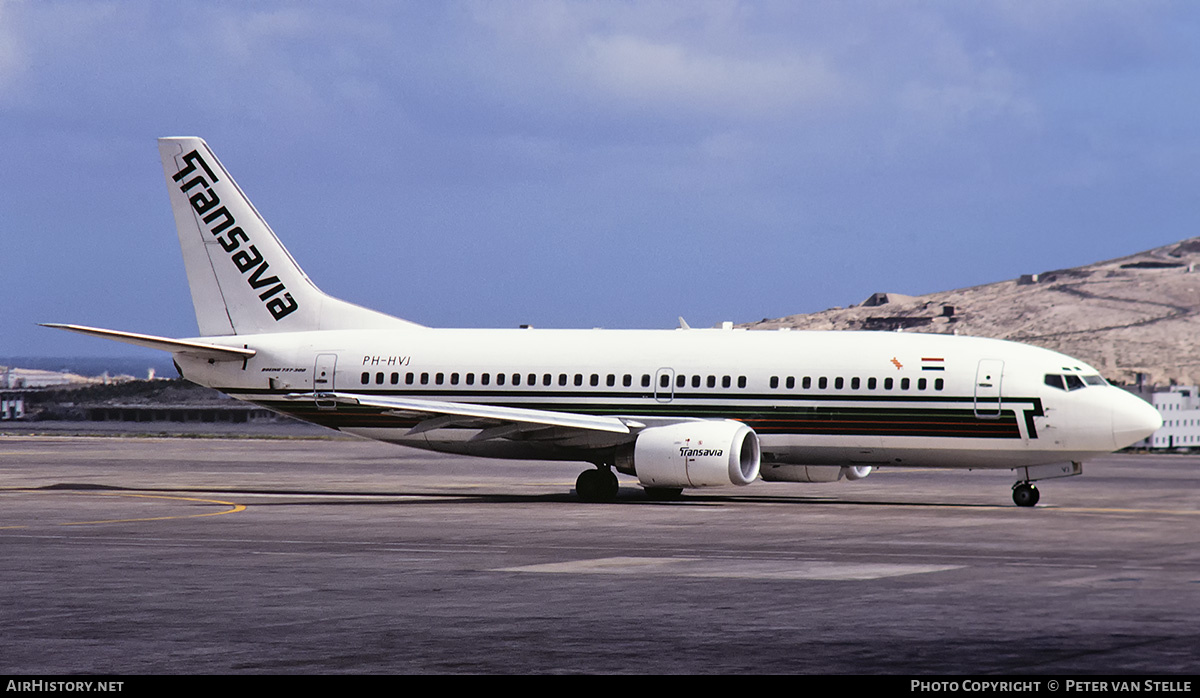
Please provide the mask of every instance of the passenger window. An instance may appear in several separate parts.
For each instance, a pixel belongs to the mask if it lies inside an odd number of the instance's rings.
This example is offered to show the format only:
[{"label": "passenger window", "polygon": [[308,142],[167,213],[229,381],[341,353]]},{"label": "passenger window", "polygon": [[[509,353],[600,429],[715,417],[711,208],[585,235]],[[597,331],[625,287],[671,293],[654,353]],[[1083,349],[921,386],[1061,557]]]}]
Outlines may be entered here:
[{"label": "passenger window", "polygon": [[467,373],[465,377],[465,381],[466,385],[473,385],[475,378],[475,373]]},{"label": "passenger window", "polygon": [[632,387],[632,378],[631,374],[624,374],[623,379],[623,387]]},{"label": "passenger window", "polygon": [[480,381],[481,385],[486,386],[490,384],[490,373],[481,374]]},{"label": "passenger window", "polygon": [[521,383],[521,374],[517,373],[513,373],[511,377],[511,384],[518,387]]},{"label": "passenger window", "polygon": [[918,390],[926,390],[927,386],[927,379],[921,377],[918,381],[917,386]]},{"label": "passenger window", "polygon": [[444,373],[439,372],[435,376],[435,383],[438,385],[443,385],[445,378]]},{"label": "passenger window", "polygon": [[407,372],[405,381],[407,385],[412,385],[414,382],[415,375],[411,372]]},{"label": "passenger window", "polygon": [[716,384],[716,377],[713,375],[709,375],[707,378],[707,387],[711,389],[711,388],[715,388]]},{"label": "passenger window", "polygon": [[681,388],[686,387],[686,376],[679,374],[676,379],[676,387]]},{"label": "passenger window", "polygon": [[[429,374],[426,372],[421,373],[420,382],[423,385],[427,385],[429,382]],[[486,384],[486,379],[485,382]]]},{"label": "passenger window", "polygon": [[875,390],[877,387],[877,379],[873,377],[868,379],[867,386],[869,390]]},{"label": "passenger window", "polygon": [[910,378],[902,378],[900,385],[901,390],[909,390],[910,386]]},{"label": "passenger window", "polygon": [[664,373],[661,377],[660,382],[660,387],[665,388],[670,388],[670,378],[668,374]]},{"label": "passenger window", "polygon": [[375,380],[376,384],[380,384],[384,383],[384,373],[378,372],[375,376]]},{"label": "passenger window", "polygon": [[774,389],[778,388],[779,382],[779,378],[776,376],[772,376],[769,382],[770,388]]},{"label": "passenger window", "polygon": [[583,374],[575,374],[574,381],[574,386],[583,386]]},{"label": "passenger window", "polygon": [[553,381],[552,374],[543,374],[543,386],[551,386]]},{"label": "passenger window", "polygon": [[568,375],[564,373],[559,375],[559,386],[566,386],[568,382]]},{"label": "passenger window", "polygon": [[459,381],[459,374],[456,372],[451,374],[450,379],[450,383],[453,385],[457,385]]},{"label": "passenger window", "polygon": [[531,373],[527,375],[526,384],[530,386],[537,386],[537,374]]},{"label": "passenger window", "polygon": [[363,372],[361,375],[361,383],[365,385],[370,382],[370,376],[369,372]]},{"label": "passenger window", "polygon": [[820,377],[818,380],[818,389],[827,389],[828,381],[826,377]]},{"label": "passenger window", "polygon": [[841,377],[836,377],[834,383],[835,389],[840,390],[844,387],[844,379]]},{"label": "passenger window", "polygon": [[852,390],[858,390],[860,387],[860,379],[857,377],[852,377],[850,386]]},{"label": "passenger window", "polygon": [[390,376],[390,383],[394,385],[398,384],[400,376],[398,372],[393,372]]},{"label": "passenger window", "polygon": [[606,385],[610,387],[615,386],[616,378],[614,374],[607,374]]},{"label": "passenger window", "polygon": [[802,381],[802,389],[810,389],[812,384],[811,377],[805,376]]},{"label": "passenger window", "polygon": [[643,374],[641,382],[642,387],[650,387],[651,381],[651,376],[648,374]]},{"label": "passenger window", "polygon": [[785,387],[790,390],[795,388],[795,377],[790,376],[787,377]]},{"label": "passenger window", "polygon": [[894,380],[891,378],[886,378],[884,382],[884,390],[892,390],[894,385]]},{"label": "passenger window", "polygon": [[939,391],[943,390],[944,386],[944,379],[940,378],[935,379],[935,385],[934,383],[935,390]]},{"label": "passenger window", "polygon": [[731,388],[731,377],[727,375],[722,377],[722,388]]},{"label": "passenger window", "polygon": [[737,384],[738,388],[746,388],[747,380],[745,376],[739,376]]},{"label": "passenger window", "polygon": [[594,387],[599,385],[599,374],[591,374],[590,379],[590,385]]}]

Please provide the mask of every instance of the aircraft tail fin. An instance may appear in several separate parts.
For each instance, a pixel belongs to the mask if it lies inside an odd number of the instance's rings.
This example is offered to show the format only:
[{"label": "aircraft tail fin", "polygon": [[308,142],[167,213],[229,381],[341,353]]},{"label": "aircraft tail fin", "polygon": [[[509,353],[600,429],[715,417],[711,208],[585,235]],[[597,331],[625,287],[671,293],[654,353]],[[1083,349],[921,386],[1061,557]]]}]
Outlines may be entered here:
[{"label": "aircraft tail fin", "polygon": [[201,336],[213,336],[339,329],[419,328],[419,325],[328,296],[311,282],[202,138],[159,138],[159,148]]}]

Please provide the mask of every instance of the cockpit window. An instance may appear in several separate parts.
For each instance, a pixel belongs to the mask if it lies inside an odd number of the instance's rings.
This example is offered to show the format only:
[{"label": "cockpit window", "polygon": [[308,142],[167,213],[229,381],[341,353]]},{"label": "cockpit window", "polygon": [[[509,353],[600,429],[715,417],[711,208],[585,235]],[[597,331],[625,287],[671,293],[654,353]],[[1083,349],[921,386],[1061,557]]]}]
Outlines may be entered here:
[{"label": "cockpit window", "polygon": [[1061,390],[1072,391],[1084,388],[1090,385],[1107,385],[1107,382],[1101,376],[1096,374],[1084,376],[1069,373],[1067,374],[1045,374],[1044,379],[1044,384]]}]

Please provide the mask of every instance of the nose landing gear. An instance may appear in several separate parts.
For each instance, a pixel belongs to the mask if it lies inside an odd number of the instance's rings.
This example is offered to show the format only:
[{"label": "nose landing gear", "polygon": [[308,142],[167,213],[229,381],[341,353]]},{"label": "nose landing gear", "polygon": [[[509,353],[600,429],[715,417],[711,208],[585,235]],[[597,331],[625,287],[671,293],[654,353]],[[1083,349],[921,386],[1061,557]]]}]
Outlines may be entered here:
[{"label": "nose landing gear", "polygon": [[1023,507],[1032,507],[1036,505],[1040,498],[1040,493],[1036,486],[1030,482],[1019,482],[1014,484],[1012,494],[1014,503],[1018,506]]},{"label": "nose landing gear", "polygon": [[1082,463],[1078,461],[1065,462],[1014,468],[1015,473],[1020,479],[1013,485],[1012,494],[1014,503],[1020,507],[1034,507],[1040,499],[1040,494],[1033,482],[1041,480],[1077,476],[1082,474]]}]

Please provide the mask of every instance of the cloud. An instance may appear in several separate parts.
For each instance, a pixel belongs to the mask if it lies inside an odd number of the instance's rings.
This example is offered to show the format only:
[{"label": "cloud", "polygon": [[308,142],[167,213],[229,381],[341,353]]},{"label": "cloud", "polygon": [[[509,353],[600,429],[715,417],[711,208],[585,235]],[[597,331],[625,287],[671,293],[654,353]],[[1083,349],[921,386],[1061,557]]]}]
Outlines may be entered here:
[{"label": "cloud", "polygon": [[91,45],[95,36],[103,33],[113,20],[116,10],[112,3],[97,2],[83,5],[15,2],[0,0],[0,104],[7,106],[33,104],[43,94],[56,88],[56,81],[47,82],[38,74],[43,65],[56,65],[60,56],[72,56]]},{"label": "cloud", "polygon": [[722,121],[750,119],[784,119],[796,111],[821,106],[839,98],[844,86],[834,64],[823,56],[819,44],[785,36],[773,22],[778,19],[795,24],[794,12],[732,2],[593,4],[547,0],[537,3],[473,5],[473,20],[490,40],[478,69],[518,94],[527,94],[531,100],[544,100],[548,93],[617,116],[628,114],[672,120],[719,117]]},{"label": "cloud", "polygon": [[820,105],[836,95],[838,80],[834,72],[821,59],[787,55],[752,57],[714,53],[681,43],[625,34],[588,36],[573,59],[574,68],[589,86],[620,102],[631,105],[694,110],[725,115],[770,116],[808,105]]},{"label": "cloud", "polygon": [[30,63],[26,48],[13,15],[13,3],[0,0],[0,104],[6,104],[13,101],[17,83],[29,69]]}]

